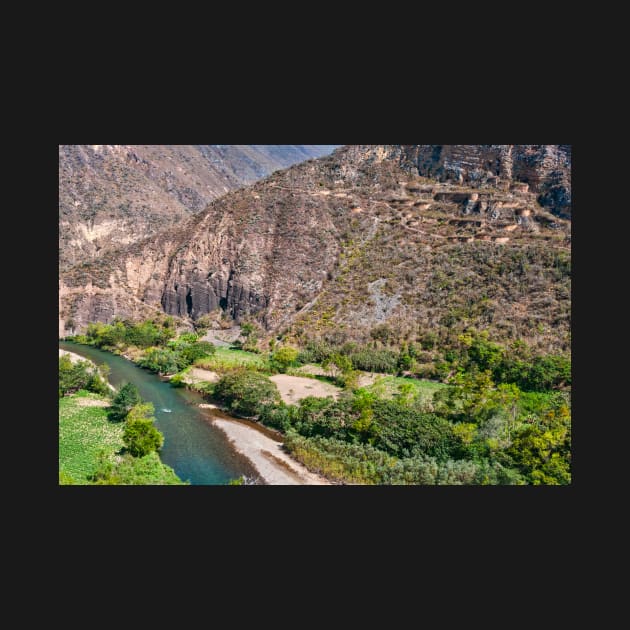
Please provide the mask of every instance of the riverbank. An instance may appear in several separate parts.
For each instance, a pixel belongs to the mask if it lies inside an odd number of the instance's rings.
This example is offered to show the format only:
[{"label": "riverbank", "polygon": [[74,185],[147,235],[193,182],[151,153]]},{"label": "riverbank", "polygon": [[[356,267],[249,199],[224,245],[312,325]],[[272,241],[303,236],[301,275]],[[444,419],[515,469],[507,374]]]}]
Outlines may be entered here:
[{"label": "riverbank", "polygon": [[[94,368],[98,369],[95,363],[75,353],[68,351],[59,348],[59,356],[60,358],[65,355],[69,356],[72,363],[75,363],[79,361],[86,361],[91,364]],[[117,392],[116,388],[104,378],[109,388],[114,392]]]},{"label": "riverbank", "polygon": [[256,428],[238,420],[230,420],[222,418],[213,418],[212,423],[226,434],[235,450],[247,458],[254,466],[265,483],[271,485],[332,485],[329,481],[319,475],[311,472],[282,450],[282,442],[273,439]]}]

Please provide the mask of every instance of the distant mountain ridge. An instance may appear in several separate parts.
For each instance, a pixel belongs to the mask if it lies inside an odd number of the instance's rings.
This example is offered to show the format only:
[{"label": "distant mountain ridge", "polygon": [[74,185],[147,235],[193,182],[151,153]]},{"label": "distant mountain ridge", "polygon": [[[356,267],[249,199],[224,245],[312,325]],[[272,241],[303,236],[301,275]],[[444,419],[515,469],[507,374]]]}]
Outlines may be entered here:
[{"label": "distant mountain ridge", "polygon": [[110,248],[135,242],[171,226],[177,225],[205,207],[209,202],[230,191],[253,182],[281,168],[329,153],[338,145],[59,145],[59,264],[62,269],[94,259]]}]

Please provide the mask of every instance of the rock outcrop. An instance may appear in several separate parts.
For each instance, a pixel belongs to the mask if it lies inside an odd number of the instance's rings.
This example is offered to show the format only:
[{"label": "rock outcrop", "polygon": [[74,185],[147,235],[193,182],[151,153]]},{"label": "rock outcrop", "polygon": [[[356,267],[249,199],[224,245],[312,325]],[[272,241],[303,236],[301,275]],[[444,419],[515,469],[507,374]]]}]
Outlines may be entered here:
[{"label": "rock outcrop", "polygon": [[566,218],[571,217],[571,145],[420,145],[388,147],[386,154],[389,159],[394,158],[399,160],[402,167],[441,181],[450,181],[475,185],[492,185],[505,190],[519,183],[528,184],[530,190],[538,194],[538,202],[553,214]]}]

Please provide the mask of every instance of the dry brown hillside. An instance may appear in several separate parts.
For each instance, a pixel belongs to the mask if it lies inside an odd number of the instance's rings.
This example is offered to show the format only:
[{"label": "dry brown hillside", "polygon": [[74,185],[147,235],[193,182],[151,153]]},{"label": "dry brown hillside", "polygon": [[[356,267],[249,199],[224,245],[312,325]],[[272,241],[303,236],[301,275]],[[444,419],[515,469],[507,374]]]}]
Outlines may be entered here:
[{"label": "dry brown hillside", "polygon": [[207,206],[209,202],[231,190],[253,182],[276,170],[333,151],[333,145],[59,145],[59,260],[61,269],[97,258],[110,248],[135,242],[168,227],[178,225]]},{"label": "dry brown hillside", "polygon": [[420,338],[429,330],[456,331],[471,327],[488,330],[492,337],[503,340],[521,337],[543,350],[568,348],[570,327],[571,217],[570,147],[563,145],[351,145],[336,150],[334,154],[280,171],[244,189],[227,194],[178,227],[111,253],[94,263],[76,267],[62,275],[60,286],[60,317],[80,331],[89,321],[110,321],[115,316],[135,318],[159,311],[194,319],[211,311],[239,321],[253,319],[271,334],[285,333],[299,340],[316,336],[340,340],[367,340],[381,334],[399,340]]}]

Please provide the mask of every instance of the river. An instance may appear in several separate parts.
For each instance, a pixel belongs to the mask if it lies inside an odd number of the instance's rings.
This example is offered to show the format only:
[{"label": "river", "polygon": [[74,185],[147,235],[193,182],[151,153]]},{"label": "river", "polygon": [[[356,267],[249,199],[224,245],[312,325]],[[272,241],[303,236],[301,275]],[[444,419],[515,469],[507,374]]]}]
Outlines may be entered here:
[{"label": "river", "polygon": [[59,341],[59,347],[82,356],[98,364],[106,363],[111,369],[109,380],[118,390],[124,382],[131,382],[137,387],[142,398],[146,401],[152,402],[155,408],[156,427],[164,434],[164,444],[160,452],[161,461],[173,468],[181,479],[195,485],[223,485],[240,476],[257,477],[256,471],[247,459],[235,452],[223,432],[211,424],[211,412],[196,406],[204,400],[198,393],[181,388],[176,388],[156,375],[140,368],[125,358],[85,345]]}]

